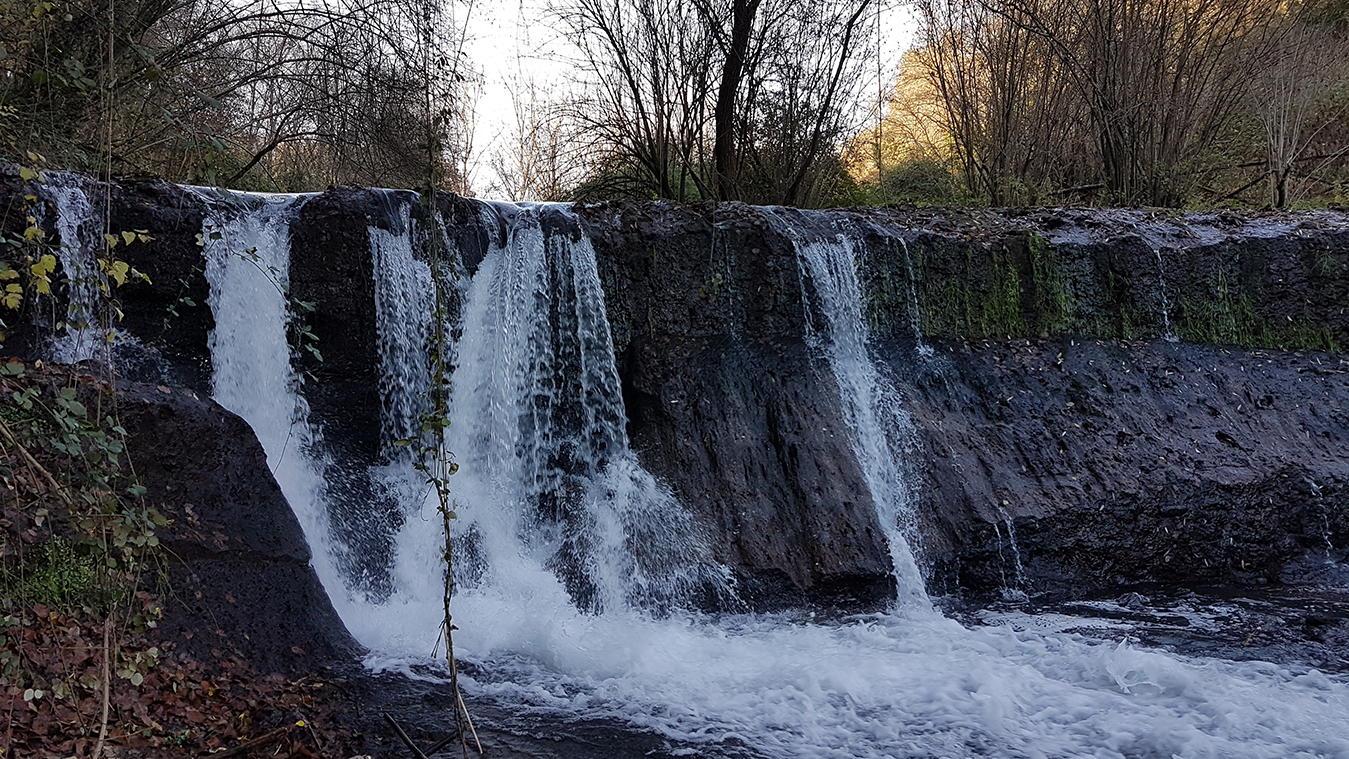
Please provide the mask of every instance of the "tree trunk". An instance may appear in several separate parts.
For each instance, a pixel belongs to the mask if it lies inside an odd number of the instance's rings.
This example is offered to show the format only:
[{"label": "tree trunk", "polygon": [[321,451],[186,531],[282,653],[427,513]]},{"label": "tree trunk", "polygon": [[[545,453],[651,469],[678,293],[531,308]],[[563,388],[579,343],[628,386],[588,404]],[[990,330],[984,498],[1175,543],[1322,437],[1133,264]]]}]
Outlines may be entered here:
[{"label": "tree trunk", "polygon": [[753,30],[754,20],[761,0],[734,0],[732,15],[732,28],[714,112],[715,142],[713,152],[717,200],[730,200],[736,197],[736,159],[734,141],[734,119],[737,94],[744,75],[745,60]]}]

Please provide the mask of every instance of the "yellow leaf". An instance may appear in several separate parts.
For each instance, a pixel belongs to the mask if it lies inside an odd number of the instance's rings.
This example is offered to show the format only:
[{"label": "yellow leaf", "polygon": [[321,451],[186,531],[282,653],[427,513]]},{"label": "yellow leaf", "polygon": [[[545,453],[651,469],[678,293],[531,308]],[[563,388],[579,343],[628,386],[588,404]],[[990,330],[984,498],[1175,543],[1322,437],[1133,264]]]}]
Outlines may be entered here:
[{"label": "yellow leaf", "polygon": [[19,276],[19,272],[14,269],[6,267],[6,268],[0,270],[0,280],[6,280],[17,279]]},{"label": "yellow leaf", "polygon": [[119,287],[126,283],[127,277],[130,267],[126,262],[120,261],[113,261],[107,268],[107,272],[116,282]]},{"label": "yellow leaf", "polygon": [[28,181],[39,178],[41,176],[39,172],[33,169],[26,167],[20,167],[19,172],[22,181]]},{"label": "yellow leaf", "polygon": [[36,288],[40,294],[50,294],[51,291],[50,286],[50,281],[45,278],[35,279],[36,284]]},{"label": "yellow leaf", "polygon": [[56,258],[50,254],[46,254],[40,258],[38,262],[31,265],[30,270],[33,276],[40,279],[46,278],[49,274],[55,270],[57,263]]},{"label": "yellow leaf", "polygon": [[22,293],[22,286],[18,284],[10,284],[5,287],[5,291],[11,293],[15,292]]},{"label": "yellow leaf", "polygon": [[128,245],[135,241],[136,237],[136,233],[129,231],[123,231],[121,234],[123,241]]},{"label": "yellow leaf", "polygon": [[3,298],[3,304],[10,309],[17,309],[21,303],[22,295],[17,293],[8,293]]},{"label": "yellow leaf", "polygon": [[104,237],[107,243],[109,248],[115,248],[118,242],[118,238],[111,234],[105,234]]}]

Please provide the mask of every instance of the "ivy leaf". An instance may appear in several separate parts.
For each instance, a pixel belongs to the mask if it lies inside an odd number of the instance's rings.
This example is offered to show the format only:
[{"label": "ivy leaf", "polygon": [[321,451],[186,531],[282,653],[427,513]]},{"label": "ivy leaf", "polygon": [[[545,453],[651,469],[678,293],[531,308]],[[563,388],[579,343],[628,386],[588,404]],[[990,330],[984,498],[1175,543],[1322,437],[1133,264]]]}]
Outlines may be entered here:
[{"label": "ivy leaf", "polygon": [[125,244],[129,245],[136,240],[136,234],[131,231],[124,231],[120,234]]},{"label": "ivy leaf", "polygon": [[119,287],[126,283],[130,269],[130,265],[124,261],[104,259],[100,261],[100,266],[104,272],[114,280]]},{"label": "ivy leaf", "polygon": [[55,270],[57,263],[57,259],[52,254],[46,254],[41,257],[37,263],[32,264],[30,268],[31,272],[34,277],[46,277]]}]

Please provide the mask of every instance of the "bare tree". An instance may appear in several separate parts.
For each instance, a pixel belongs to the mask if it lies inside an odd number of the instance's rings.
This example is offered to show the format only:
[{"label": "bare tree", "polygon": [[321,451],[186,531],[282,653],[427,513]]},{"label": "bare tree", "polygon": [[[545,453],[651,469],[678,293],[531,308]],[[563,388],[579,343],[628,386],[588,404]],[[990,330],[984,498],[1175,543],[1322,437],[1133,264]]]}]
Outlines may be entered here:
[{"label": "bare tree", "polygon": [[989,10],[981,0],[919,0],[916,6],[923,23],[923,44],[919,55],[934,89],[939,92],[945,107],[946,122],[968,189],[986,196],[993,205],[1034,200],[1040,188],[1058,183],[1065,170],[1065,149],[1075,114],[1067,92],[1069,85],[1062,67],[1057,65],[1044,41],[1017,23]]},{"label": "bare tree", "polygon": [[[817,197],[825,164],[838,166],[837,149],[856,114],[858,101],[868,80],[861,75],[868,48],[862,43],[861,24],[876,0],[737,0],[725,5],[702,0],[560,0],[555,9],[579,50],[589,99],[578,114],[618,160],[616,173],[634,192],[681,200],[698,197],[807,204]],[[623,171],[624,162],[640,171]]]},{"label": "bare tree", "polygon": [[489,162],[494,175],[489,192],[514,201],[560,201],[570,197],[593,169],[583,135],[570,116],[576,110],[566,105],[552,88],[522,74],[506,85],[511,94],[513,122],[504,136],[504,143],[498,146]]},{"label": "bare tree", "polygon": [[[70,0],[26,24],[0,24],[0,106],[21,115],[18,131],[57,160],[75,167],[101,153],[106,135],[118,170],[149,171],[180,179],[234,184],[261,173],[300,189],[335,181],[416,185],[428,155],[419,146],[428,115],[421,102],[427,80],[446,68],[428,69],[415,28],[429,5],[453,0],[292,0],[130,0],[113,5],[105,0]],[[458,76],[437,85],[447,100],[456,100],[464,79]],[[21,3],[4,3],[0,10],[6,17]]]},{"label": "bare tree", "polygon": [[1170,206],[1182,201],[1201,176],[1195,164],[1225,132],[1244,101],[1247,86],[1267,55],[1270,29],[1280,18],[1279,4],[1261,0],[981,0],[988,9],[1047,42],[1075,86],[1089,116],[1104,185],[1115,198]]},{"label": "bare tree", "polygon": [[[1256,107],[1266,138],[1268,170],[1275,208],[1286,208],[1290,201],[1290,185],[1295,167],[1306,158],[1329,162],[1349,153],[1349,139],[1336,128],[1344,128],[1345,115],[1349,112],[1349,92],[1341,91],[1338,100],[1334,97],[1336,84],[1349,91],[1349,46],[1343,36],[1332,28],[1294,20],[1280,40],[1276,57],[1259,78],[1255,93]],[[1336,144],[1323,144],[1332,131],[1337,133]],[[1318,144],[1324,145],[1319,155],[1312,155],[1311,147]]]}]

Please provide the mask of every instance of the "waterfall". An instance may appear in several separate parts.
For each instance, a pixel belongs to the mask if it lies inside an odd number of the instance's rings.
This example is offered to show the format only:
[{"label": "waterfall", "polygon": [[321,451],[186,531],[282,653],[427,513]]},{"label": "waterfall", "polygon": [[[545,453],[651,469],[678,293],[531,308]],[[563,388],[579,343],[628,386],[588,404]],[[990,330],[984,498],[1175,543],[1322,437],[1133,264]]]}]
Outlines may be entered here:
[{"label": "waterfall", "polygon": [[[845,233],[814,239],[799,225],[791,221],[785,208],[770,215],[794,242],[803,276],[803,302],[807,311],[807,323],[823,322],[826,329],[815,337],[826,355],[838,387],[840,404],[850,432],[850,442],[858,459],[888,543],[901,600],[927,604],[924,582],[913,551],[917,536],[912,494],[902,444],[914,440],[913,426],[892,385],[870,359],[854,242]],[[809,297],[804,282],[808,278],[817,297],[813,302]],[[828,228],[833,223],[817,218],[812,226]],[[814,303],[819,309],[819,319],[809,313]]]},{"label": "waterfall", "polygon": [[102,213],[94,209],[85,190],[86,181],[77,175],[51,172],[39,192],[52,203],[56,212],[55,224],[60,243],[56,253],[66,285],[67,305],[64,329],[53,340],[51,348],[53,360],[64,363],[72,363],[97,357],[101,342],[98,252],[103,244],[104,227]]},{"label": "waterfall", "polygon": [[308,423],[308,408],[301,393],[301,382],[291,365],[291,346],[287,337],[291,316],[287,294],[290,262],[290,218],[308,196],[232,196],[230,201],[204,190],[200,194],[210,209],[202,230],[205,275],[211,290],[208,301],[216,323],[207,341],[213,366],[212,389],[216,401],[248,422],[266,451],[268,464],[303,529],[313,553],[313,566],[341,611],[340,596],[333,591],[342,587],[336,558],[340,549],[329,540],[328,513],[322,498],[323,485],[316,436]]},{"label": "waterfall", "polygon": [[1157,264],[1158,274],[1160,305],[1163,321],[1164,332],[1163,339],[1168,342],[1179,342],[1174,332],[1173,327],[1169,317],[1170,303],[1167,293],[1167,287],[1162,252],[1160,247],[1154,246],[1153,250]]},{"label": "waterfall", "polygon": [[382,449],[385,456],[394,457],[394,441],[421,439],[420,423],[429,389],[429,363],[427,348],[432,332],[435,306],[431,267],[415,257],[409,206],[405,203],[400,205],[395,219],[398,223],[392,231],[372,226],[367,229],[375,279],[375,312],[381,370],[380,381]]},{"label": "waterfall", "polygon": [[902,238],[896,238],[903,252],[908,294],[910,302],[910,328],[917,345],[919,355],[927,359],[935,355],[932,347],[926,343],[923,333],[921,308],[918,293],[917,282],[910,252],[907,242]]},{"label": "waterfall", "polygon": [[[699,536],[699,527],[666,488],[644,471],[630,449],[594,250],[568,214],[558,207],[491,205],[482,210],[494,238],[478,270],[461,282],[449,443],[463,469],[451,479],[459,519],[453,527],[465,573],[454,601],[457,652],[469,663],[460,679],[472,697],[498,703],[524,730],[551,733],[574,720],[595,718],[660,735],[670,755],[831,759],[952,756],[1029,757],[1346,757],[1349,686],[1312,670],[1184,657],[1076,637],[999,627],[966,629],[920,602],[901,604],[886,613],[817,621],[807,614],[697,613],[687,601],[698,593],[733,594]],[[317,483],[322,442],[306,425],[302,388],[289,363],[286,302],[275,286],[287,273],[287,216],[302,199],[261,199],[233,212],[218,208],[206,252],[216,328],[212,341],[216,396],[252,423],[312,544],[319,574],[350,630],[370,649],[367,667],[437,681],[433,651],[441,614],[441,520],[415,478],[391,465],[390,480],[402,478],[403,523],[392,562],[395,592],[376,601],[349,592],[335,572]],[[868,356],[855,275],[856,243],[834,230],[826,239],[803,242],[798,253],[818,348],[831,365],[871,490],[888,524],[904,591],[917,602],[922,586],[901,525],[909,496],[891,442],[903,412]],[[418,257],[414,221],[368,233],[375,260],[385,438],[409,428],[424,367],[430,275]]]},{"label": "waterfall", "polygon": [[[451,424],[445,441],[461,468],[448,482],[456,505],[457,579],[465,603],[513,595],[547,599],[558,607],[619,614],[666,609],[688,603],[697,594],[732,597],[725,570],[715,564],[684,507],[637,462],[628,445],[625,415],[593,246],[580,233],[552,230],[576,225],[560,207],[487,205],[483,226],[502,230],[462,293],[462,318],[449,390]],[[425,336],[430,322],[411,318],[407,303],[431,304],[431,271],[412,257],[409,232],[399,236],[371,228],[376,253],[377,309],[380,323],[382,384],[401,395],[426,380]],[[394,562],[397,593],[388,603],[423,621],[416,629],[389,630],[375,620],[385,612],[377,608],[355,625],[385,645],[401,647],[435,632],[441,594],[443,537],[434,506],[405,473],[405,519]],[[385,438],[410,430],[414,403],[385,398]]]}]

